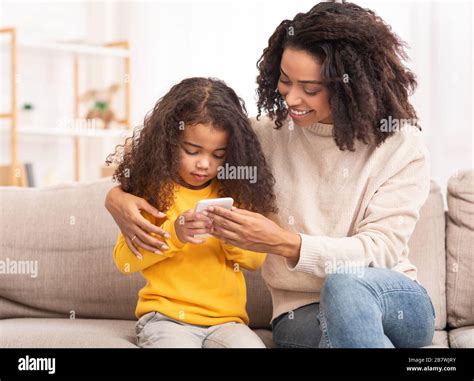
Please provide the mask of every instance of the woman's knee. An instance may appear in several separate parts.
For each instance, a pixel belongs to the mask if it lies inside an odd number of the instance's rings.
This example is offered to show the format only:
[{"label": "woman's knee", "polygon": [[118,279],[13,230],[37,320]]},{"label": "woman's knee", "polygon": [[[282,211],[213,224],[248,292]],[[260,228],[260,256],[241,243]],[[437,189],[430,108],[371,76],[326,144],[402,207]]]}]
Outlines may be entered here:
[{"label": "woman's knee", "polygon": [[317,317],[319,313],[319,303],[314,303],[299,308],[284,314],[274,320],[272,324],[274,342],[280,347],[302,347],[317,348],[322,334],[318,319]]},{"label": "woman's knee", "polygon": [[339,300],[344,301],[346,299],[352,300],[357,294],[364,293],[369,291],[361,280],[360,276],[346,273],[334,273],[327,276],[323,284],[320,294],[322,303],[329,300],[336,302]]}]

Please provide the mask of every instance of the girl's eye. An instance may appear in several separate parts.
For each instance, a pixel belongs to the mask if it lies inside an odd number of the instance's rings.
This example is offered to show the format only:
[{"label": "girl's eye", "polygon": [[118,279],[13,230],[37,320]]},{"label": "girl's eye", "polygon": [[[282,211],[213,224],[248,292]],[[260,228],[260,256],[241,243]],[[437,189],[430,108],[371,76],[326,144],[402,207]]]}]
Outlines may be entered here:
[{"label": "girl's eye", "polygon": [[226,156],[224,155],[214,155],[215,158],[220,159],[222,159]]},{"label": "girl's eye", "polygon": [[198,154],[197,150],[196,152],[191,152],[185,149],[183,150],[189,155],[194,155]]},{"label": "girl's eye", "polygon": [[310,92],[305,90],[305,94],[310,95],[308,96],[313,96],[319,93],[319,89],[318,91]]},{"label": "girl's eye", "polygon": [[287,85],[291,84],[291,82],[287,80],[283,80],[280,76],[279,80],[280,82]]}]

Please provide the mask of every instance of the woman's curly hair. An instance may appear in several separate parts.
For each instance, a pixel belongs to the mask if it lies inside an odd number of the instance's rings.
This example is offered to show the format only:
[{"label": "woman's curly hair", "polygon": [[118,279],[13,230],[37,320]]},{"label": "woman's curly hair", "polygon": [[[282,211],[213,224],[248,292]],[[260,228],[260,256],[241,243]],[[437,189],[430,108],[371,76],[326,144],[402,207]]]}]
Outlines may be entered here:
[{"label": "woman's curly hair", "polygon": [[144,126],[135,130],[132,136],[126,139],[124,144],[115,146],[115,152],[107,157],[106,164],[119,164],[112,178],[119,182],[124,191],[144,198],[159,210],[165,212],[169,209],[173,202],[175,182],[178,178],[179,160],[179,143],[185,127],[200,124],[210,124],[215,128],[222,129],[228,132],[229,141],[226,150],[225,166],[252,166],[257,168],[257,181],[252,183],[244,179],[219,179],[220,187],[220,196],[232,197],[240,207],[259,213],[271,213],[277,211],[273,188],[275,180],[267,164],[257,137],[251,126],[243,100],[229,87],[223,82],[217,79],[196,77],[186,79],[172,87],[166,95],[157,101],[152,111],[145,117]]},{"label": "woman's curly hair", "polygon": [[373,142],[379,147],[395,130],[384,131],[380,127],[382,120],[407,120],[418,126],[416,113],[408,98],[417,86],[415,75],[403,65],[403,61],[407,59],[405,44],[380,17],[372,11],[351,3],[323,3],[316,4],[309,12],[297,14],[293,20],[285,20],[277,27],[257,64],[259,70],[257,95],[258,119],[263,110],[274,120],[277,129],[281,128],[288,114],[284,99],[277,89],[280,72],[280,64],[284,49],[288,47],[309,52],[321,63],[321,76],[324,84],[328,90],[331,113],[334,126],[333,133],[336,144],[342,150],[348,149],[353,151],[355,138],[367,144]]}]

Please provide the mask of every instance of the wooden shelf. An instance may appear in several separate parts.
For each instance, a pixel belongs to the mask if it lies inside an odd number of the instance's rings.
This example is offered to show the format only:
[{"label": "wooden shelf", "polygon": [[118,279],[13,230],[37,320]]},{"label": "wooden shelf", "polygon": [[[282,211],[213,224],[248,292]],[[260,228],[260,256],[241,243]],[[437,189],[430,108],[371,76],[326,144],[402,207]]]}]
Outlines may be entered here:
[{"label": "wooden shelf", "polygon": [[[47,127],[26,126],[22,127],[17,127],[17,133],[26,135],[51,136],[58,136],[81,137],[126,137],[131,134],[133,130],[129,129],[95,129],[91,128],[75,129],[57,128]],[[9,132],[10,128],[6,126],[0,126],[0,132]]]},{"label": "wooden shelf", "polygon": [[127,49],[115,47],[107,47],[96,45],[83,43],[61,42],[51,42],[33,39],[27,39],[23,38],[18,40],[18,46],[21,48],[26,48],[46,50],[71,53],[82,55],[96,55],[114,57],[120,57],[125,58],[130,56],[130,51]]},{"label": "wooden shelf", "polygon": [[[21,165],[18,159],[18,135],[59,136],[69,136],[74,138],[74,177],[76,181],[80,181],[80,154],[81,148],[80,137],[125,137],[132,132],[130,120],[131,110],[130,77],[130,51],[128,41],[116,41],[100,45],[71,41],[46,41],[31,37],[17,36],[17,28],[0,28],[0,34],[10,36],[9,46],[10,50],[10,85],[11,89],[10,106],[8,111],[0,110],[0,119],[10,119],[11,124],[6,128],[0,127],[0,131],[10,131],[10,143],[11,151],[10,168],[7,175],[11,178],[10,185],[20,185],[17,174]],[[73,119],[80,119],[80,85],[79,76],[80,58],[84,55],[92,55],[108,57],[117,57],[124,61],[122,78],[127,78],[124,83],[124,116],[119,122],[127,128],[121,129],[112,129],[108,130],[88,128],[59,128],[37,125],[30,126],[26,125],[20,126],[18,122],[17,69],[18,64],[17,53],[18,48],[35,49],[52,52],[62,52],[71,54],[73,69],[73,87],[70,94],[74,97]],[[5,43],[2,38],[0,44]]]}]

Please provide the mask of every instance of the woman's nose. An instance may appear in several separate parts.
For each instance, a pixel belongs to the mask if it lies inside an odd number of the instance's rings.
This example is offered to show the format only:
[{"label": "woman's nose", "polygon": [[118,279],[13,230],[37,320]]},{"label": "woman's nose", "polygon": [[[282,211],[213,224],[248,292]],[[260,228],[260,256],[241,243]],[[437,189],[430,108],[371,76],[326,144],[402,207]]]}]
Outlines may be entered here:
[{"label": "woman's nose", "polygon": [[295,107],[301,104],[301,98],[297,91],[295,90],[290,90],[285,96],[285,100],[286,104],[290,107]]}]

